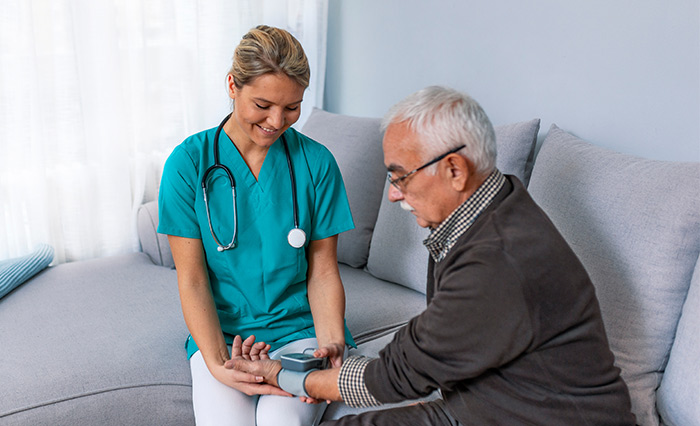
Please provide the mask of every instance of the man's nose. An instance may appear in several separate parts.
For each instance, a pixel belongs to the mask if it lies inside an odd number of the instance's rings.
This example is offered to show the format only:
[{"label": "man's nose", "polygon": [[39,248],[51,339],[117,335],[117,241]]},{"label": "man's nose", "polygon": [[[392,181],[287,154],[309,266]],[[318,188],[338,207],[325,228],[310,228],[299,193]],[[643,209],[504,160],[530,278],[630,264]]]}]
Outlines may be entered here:
[{"label": "man's nose", "polygon": [[391,183],[389,186],[388,194],[388,198],[390,202],[395,202],[403,200],[403,193],[393,185]]}]

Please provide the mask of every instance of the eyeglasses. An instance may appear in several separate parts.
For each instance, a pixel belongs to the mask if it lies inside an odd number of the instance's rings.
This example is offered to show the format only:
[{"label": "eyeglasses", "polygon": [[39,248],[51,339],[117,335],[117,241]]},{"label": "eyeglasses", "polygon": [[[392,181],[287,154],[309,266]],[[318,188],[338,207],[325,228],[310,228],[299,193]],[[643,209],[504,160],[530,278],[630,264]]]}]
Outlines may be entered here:
[{"label": "eyeglasses", "polygon": [[441,160],[447,156],[460,150],[467,145],[462,145],[445,153],[433,159],[419,167],[397,178],[393,179],[391,170],[387,172],[387,178],[388,182],[394,186],[397,190],[402,191],[406,188],[406,183],[402,183],[406,178],[435,163]]}]

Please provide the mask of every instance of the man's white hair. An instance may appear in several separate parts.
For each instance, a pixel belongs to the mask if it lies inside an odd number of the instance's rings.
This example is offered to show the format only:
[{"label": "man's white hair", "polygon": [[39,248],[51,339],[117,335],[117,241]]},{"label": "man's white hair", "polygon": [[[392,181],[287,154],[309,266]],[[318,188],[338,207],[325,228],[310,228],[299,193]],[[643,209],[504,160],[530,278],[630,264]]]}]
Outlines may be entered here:
[{"label": "man's white hair", "polygon": [[[390,124],[406,122],[411,130],[421,136],[422,156],[426,162],[463,144],[467,147],[457,152],[470,160],[478,175],[488,175],[495,167],[497,153],[494,129],[488,117],[479,104],[469,96],[453,89],[439,86],[431,86],[412,94],[392,107],[385,116],[382,122],[383,132]],[[433,173],[437,170],[435,165],[426,169]]]}]

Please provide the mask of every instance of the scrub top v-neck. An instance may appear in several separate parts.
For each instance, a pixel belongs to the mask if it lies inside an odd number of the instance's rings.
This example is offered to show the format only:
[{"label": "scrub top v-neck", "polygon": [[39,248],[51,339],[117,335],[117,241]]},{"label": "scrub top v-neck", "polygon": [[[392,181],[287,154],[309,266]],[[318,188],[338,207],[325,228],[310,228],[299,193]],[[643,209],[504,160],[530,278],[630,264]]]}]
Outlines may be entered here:
[{"label": "scrub top v-neck", "polygon": [[[212,291],[222,329],[229,344],[237,333],[243,337],[255,335],[257,340],[271,344],[274,349],[294,340],[315,336],[306,288],[307,262],[305,248],[292,248],[287,241],[287,234],[294,226],[290,176],[282,140],[276,141],[269,149],[256,179],[231,140],[222,131],[219,144],[220,161],[229,168],[235,180],[238,229],[235,248],[220,253],[210,233],[200,184],[204,171],[214,163],[213,154],[214,128],[191,136],[174,150],[165,165],[159,195],[159,233],[201,239],[204,248]],[[341,174],[331,153],[322,145],[290,128],[285,133],[295,174],[300,228],[314,241],[338,234],[354,227]],[[221,171],[214,171],[208,178],[208,196],[212,227],[219,240],[228,242],[233,234],[232,197],[230,183]],[[190,336],[186,344],[189,357],[198,350],[194,341]],[[346,344],[355,345],[346,327]]]}]

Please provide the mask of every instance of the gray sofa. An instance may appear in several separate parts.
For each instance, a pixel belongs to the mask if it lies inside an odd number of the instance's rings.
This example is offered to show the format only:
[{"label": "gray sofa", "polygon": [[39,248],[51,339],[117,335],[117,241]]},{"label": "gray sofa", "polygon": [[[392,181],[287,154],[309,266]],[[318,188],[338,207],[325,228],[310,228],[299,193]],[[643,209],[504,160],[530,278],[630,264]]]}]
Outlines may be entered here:
[{"label": "gray sofa", "polygon": [[[500,170],[518,176],[565,236],[583,262],[595,283],[612,349],[632,394],[633,408],[640,425],[700,425],[700,335],[697,331],[700,320],[700,165],[646,160],[606,150],[588,143],[552,125],[534,159],[539,120],[497,127]],[[3,351],[0,366],[0,425],[193,425],[189,370],[183,345],[187,332],[181,313],[172,258],[165,236],[156,233],[157,207],[153,201],[139,208],[138,223],[142,252],[59,265],[45,269],[0,300],[0,342]],[[360,347],[352,352],[375,356],[399,327],[425,307],[424,287],[428,254],[420,243],[428,232],[418,227],[413,217],[387,201],[379,119],[349,117],[315,110],[302,131],[328,146],[337,159],[346,184],[357,228],[339,237],[339,263],[347,297],[346,320]],[[340,402],[329,405],[324,418],[335,418],[354,411]]]}]

